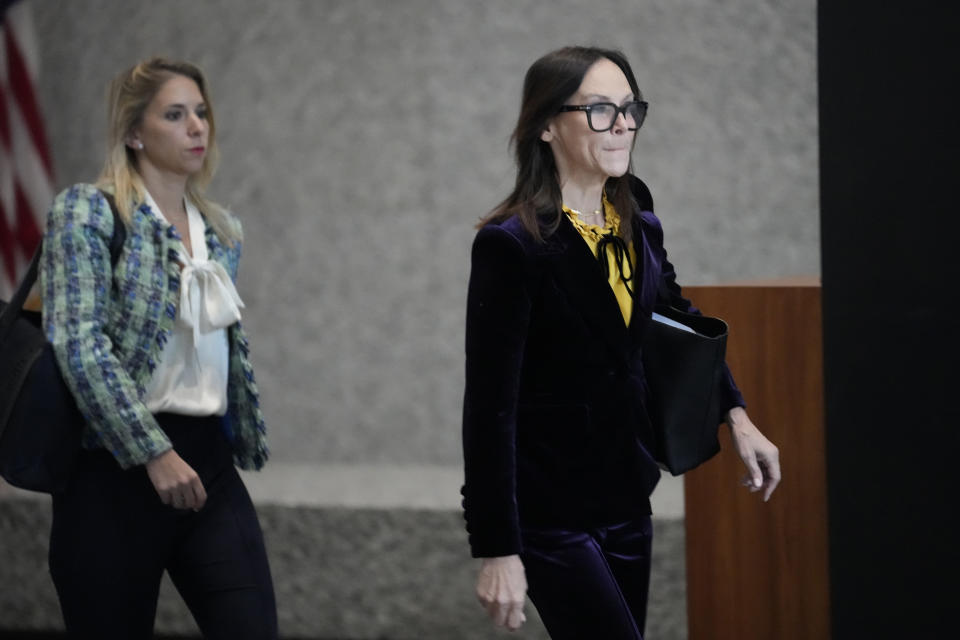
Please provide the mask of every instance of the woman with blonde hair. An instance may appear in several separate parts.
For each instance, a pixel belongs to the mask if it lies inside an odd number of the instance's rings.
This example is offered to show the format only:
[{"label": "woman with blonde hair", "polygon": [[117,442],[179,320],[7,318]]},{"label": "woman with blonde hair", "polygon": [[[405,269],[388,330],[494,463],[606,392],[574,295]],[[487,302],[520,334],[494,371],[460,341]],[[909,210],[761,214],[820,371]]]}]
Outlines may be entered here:
[{"label": "woman with blonde hair", "polygon": [[[50,211],[40,268],[44,328],[64,377],[84,417],[83,449],[76,473],[65,491],[54,496],[49,562],[69,634],[85,638],[151,638],[161,576],[166,570],[207,638],[276,638],[277,632],[275,597],[262,534],[252,502],[235,467],[258,470],[267,459],[264,423],[241,316],[242,302],[234,286],[242,236],[238,220],[203,195],[216,167],[215,123],[206,81],[196,65],[152,57],[115,78],[109,92],[108,153],[98,184],[76,184],[57,195]],[[118,255],[110,255],[115,233],[124,240]]]}]

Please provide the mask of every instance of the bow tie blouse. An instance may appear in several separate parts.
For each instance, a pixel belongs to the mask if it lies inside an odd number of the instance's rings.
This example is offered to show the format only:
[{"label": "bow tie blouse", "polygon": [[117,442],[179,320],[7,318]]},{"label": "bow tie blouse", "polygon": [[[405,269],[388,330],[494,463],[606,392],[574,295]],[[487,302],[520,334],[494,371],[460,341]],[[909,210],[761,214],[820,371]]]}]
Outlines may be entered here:
[{"label": "bow tie blouse", "polygon": [[[183,247],[180,251],[181,272],[180,297],[175,325],[147,388],[144,400],[148,410],[154,413],[165,412],[196,416],[225,415],[227,408],[227,385],[229,366],[229,351],[226,329],[241,319],[240,309],[244,306],[229,275],[220,263],[209,259],[205,238],[205,223],[197,207],[187,199],[185,205],[188,219],[193,255],[189,255]],[[152,197],[147,192],[145,200],[152,213],[168,225]]]},{"label": "bow tie blouse", "polygon": [[604,193],[602,200],[605,220],[604,227],[586,223],[579,219],[577,212],[564,205],[563,210],[588,246],[592,254],[600,260],[607,278],[619,305],[626,325],[630,325],[633,308],[633,297],[629,282],[634,280],[634,266],[638,262],[632,242],[628,246],[619,239],[620,217]]}]

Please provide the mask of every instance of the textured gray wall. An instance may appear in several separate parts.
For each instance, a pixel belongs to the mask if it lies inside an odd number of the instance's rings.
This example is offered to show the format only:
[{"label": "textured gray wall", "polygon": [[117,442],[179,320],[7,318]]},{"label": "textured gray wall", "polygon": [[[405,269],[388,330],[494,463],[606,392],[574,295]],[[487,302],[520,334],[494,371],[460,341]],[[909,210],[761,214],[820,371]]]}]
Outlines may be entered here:
[{"label": "textured gray wall", "polygon": [[649,182],[683,283],[696,284],[819,272],[815,67],[815,5],[813,0],[601,0],[301,1],[277,2],[176,0],[163,2],[33,0],[41,54],[41,97],[60,186],[94,177],[103,154],[104,87],[116,71],[150,54],[188,58],[202,65],[211,81],[224,160],[212,193],[244,219],[247,237],[240,283],[276,461],[457,466],[462,375],[463,309],[473,222],[505,194],[513,178],[507,140],[516,115],[523,72],[536,57],[563,44],[596,44],[624,49],[652,106],[634,157],[636,172]]}]

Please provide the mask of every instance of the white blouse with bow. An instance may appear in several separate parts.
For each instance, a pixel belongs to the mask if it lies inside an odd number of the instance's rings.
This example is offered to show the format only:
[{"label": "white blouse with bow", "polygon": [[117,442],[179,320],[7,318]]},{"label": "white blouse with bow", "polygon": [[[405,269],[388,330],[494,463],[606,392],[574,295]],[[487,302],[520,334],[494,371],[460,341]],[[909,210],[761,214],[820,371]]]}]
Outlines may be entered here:
[{"label": "white blouse with bow", "polygon": [[[220,263],[209,259],[205,238],[205,225],[199,210],[189,200],[185,200],[193,255],[181,250],[179,258],[182,264],[178,314],[174,327],[146,390],[144,401],[149,411],[156,413],[165,412],[196,416],[225,415],[227,408],[227,385],[229,365],[229,352],[226,328],[241,319],[240,309],[244,306],[229,275]],[[145,200],[152,212],[167,224],[153,198],[147,192]]]}]

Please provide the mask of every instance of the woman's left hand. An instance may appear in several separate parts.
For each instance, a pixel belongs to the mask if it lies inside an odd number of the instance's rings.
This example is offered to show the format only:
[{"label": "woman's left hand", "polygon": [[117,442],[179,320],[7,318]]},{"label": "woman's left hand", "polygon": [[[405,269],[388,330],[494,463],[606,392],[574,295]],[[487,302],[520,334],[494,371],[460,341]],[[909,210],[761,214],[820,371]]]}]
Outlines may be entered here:
[{"label": "woman's left hand", "polygon": [[741,481],[752,492],[763,491],[763,501],[767,501],[779,483],[781,478],[778,448],[766,438],[752,422],[743,407],[735,407],[728,412],[726,421],[729,426],[733,442],[738,454],[747,468],[748,472]]}]

